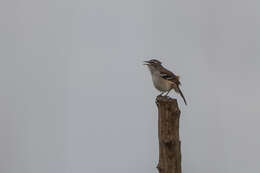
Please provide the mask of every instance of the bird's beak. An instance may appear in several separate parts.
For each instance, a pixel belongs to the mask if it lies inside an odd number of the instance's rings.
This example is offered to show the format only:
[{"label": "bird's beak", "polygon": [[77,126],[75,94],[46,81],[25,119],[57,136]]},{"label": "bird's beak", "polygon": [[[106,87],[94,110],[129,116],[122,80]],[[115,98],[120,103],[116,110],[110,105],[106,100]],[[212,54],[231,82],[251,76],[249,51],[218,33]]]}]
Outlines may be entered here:
[{"label": "bird's beak", "polygon": [[142,65],[150,65],[149,61],[144,61],[144,64]]}]

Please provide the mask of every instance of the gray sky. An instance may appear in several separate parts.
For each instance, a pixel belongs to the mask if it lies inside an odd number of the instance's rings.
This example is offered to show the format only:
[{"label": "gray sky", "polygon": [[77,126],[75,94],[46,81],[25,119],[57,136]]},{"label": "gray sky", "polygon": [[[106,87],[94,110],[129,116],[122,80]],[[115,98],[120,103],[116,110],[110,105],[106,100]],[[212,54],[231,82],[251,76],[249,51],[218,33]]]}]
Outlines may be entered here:
[{"label": "gray sky", "polygon": [[142,65],[142,61],[154,57],[160,59],[170,69],[181,76],[182,88],[188,102],[188,106],[177,96],[182,113],[181,118],[182,162],[184,173],[226,173],[259,172],[260,139],[259,134],[260,60],[260,33],[260,2],[256,0],[215,0],[159,1],[137,0],[128,1],[114,0],[109,1],[57,0],[27,0],[21,1],[0,1],[0,103],[1,107],[0,112],[0,173],[79,173],[83,172],[96,173],[130,173],[157,172],[156,167],[158,160],[157,119],[157,110],[154,101],[158,92],[153,88],[150,75],[147,69]]}]

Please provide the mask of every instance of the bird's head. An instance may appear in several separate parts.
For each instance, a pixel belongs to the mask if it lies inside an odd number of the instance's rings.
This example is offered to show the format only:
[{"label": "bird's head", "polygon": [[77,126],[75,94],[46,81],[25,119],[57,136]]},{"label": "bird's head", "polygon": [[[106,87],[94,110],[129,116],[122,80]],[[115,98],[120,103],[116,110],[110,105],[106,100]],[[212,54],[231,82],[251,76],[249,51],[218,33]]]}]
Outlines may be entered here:
[{"label": "bird's head", "polygon": [[156,68],[157,66],[161,66],[161,62],[160,61],[155,59],[152,59],[148,61],[144,61],[145,64],[143,65],[146,65],[150,68],[154,68],[152,67]]}]

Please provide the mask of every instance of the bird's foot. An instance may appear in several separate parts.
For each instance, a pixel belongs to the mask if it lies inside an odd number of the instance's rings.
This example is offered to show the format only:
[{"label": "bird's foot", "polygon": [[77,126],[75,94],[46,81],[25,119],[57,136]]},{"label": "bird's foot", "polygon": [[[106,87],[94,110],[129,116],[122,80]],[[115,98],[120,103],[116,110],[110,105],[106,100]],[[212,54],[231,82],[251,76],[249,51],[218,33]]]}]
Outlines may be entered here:
[{"label": "bird's foot", "polygon": [[163,96],[164,92],[160,92],[162,93],[157,96]]}]

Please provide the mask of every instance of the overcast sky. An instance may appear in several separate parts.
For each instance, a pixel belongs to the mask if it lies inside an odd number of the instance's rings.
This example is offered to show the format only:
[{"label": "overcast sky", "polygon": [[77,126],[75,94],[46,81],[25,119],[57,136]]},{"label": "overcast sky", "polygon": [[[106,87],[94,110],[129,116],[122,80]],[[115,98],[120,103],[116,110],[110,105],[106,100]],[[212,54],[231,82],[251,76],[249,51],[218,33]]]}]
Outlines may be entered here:
[{"label": "overcast sky", "polygon": [[158,162],[157,114],[155,98],[159,93],[153,87],[149,71],[141,62],[151,58],[158,58],[169,69],[181,76],[182,89],[189,106],[185,106],[181,98],[172,92],[171,97],[177,97],[181,111],[182,168],[184,173],[254,173],[260,171],[259,157],[260,153],[259,123],[260,119],[260,79],[260,1],[254,0],[171,0],[163,1],[137,0],[125,1],[119,0],[101,1],[77,0],[17,0],[0,2],[0,139],[0,173],[123,173],[157,173],[156,166]]}]

